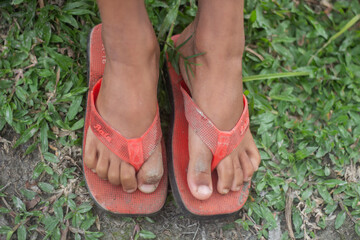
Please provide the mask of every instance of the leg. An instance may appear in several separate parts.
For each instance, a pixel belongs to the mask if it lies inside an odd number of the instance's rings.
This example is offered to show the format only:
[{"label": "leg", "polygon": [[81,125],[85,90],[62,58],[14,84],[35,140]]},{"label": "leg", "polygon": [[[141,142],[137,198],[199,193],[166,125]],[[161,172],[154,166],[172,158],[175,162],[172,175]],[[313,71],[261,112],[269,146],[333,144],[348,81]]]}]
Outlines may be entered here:
[{"label": "leg", "polygon": [[[152,123],[157,110],[157,91],[159,48],[155,34],[149,21],[143,0],[98,0],[99,8],[103,23],[102,36],[107,58],[103,80],[96,106],[101,116],[114,128],[128,138],[140,137]],[[96,172],[102,179],[107,179],[113,184],[117,185],[121,184],[125,191],[132,192],[138,189],[147,193],[154,192],[163,174],[162,158],[160,144],[155,150],[151,157],[144,164],[137,174],[131,165],[120,159],[102,144],[89,128],[85,148],[85,164]]]},{"label": "leg", "polygon": [[[199,0],[199,11],[195,20],[181,35],[178,41],[179,45],[195,33],[188,43],[179,50],[187,57],[197,53],[206,52],[201,56],[195,58],[195,62],[201,65],[193,68],[196,77],[189,75],[190,79],[185,79],[195,102],[214,123],[220,130],[229,130],[233,128],[242,114],[243,107],[242,96],[243,89],[242,84],[242,56],[244,48],[243,5],[243,0],[229,0],[225,1],[213,0]],[[218,192],[224,194],[230,191],[238,191],[243,182],[250,180],[253,174],[257,169],[260,162],[260,156],[249,129],[241,144],[228,156],[221,161],[217,167],[217,171],[219,178],[217,185]],[[190,158],[187,178],[190,190],[195,197],[202,200],[209,198],[212,194],[211,167],[212,153],[190,127],[189,129],[189,152]],[[180,60],[180,67],[183,78],[187,76],[183,61]]]}]

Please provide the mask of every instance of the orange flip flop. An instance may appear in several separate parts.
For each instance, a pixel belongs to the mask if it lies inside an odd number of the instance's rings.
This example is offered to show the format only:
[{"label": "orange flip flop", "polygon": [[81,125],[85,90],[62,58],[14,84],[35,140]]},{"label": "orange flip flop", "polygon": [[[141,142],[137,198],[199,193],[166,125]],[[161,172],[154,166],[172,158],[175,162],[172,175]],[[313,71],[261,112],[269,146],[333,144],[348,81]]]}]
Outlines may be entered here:
[{"label": "orange flip flop", "polygon": [[[212,170],[214,170],[219,162],[226,156],[230,154],[241,142],[246,131],[249,126],[249,116],[246,97],[243,95],[244,107],[242,115],[234,128],[230,131],[220,131],[214,125],[192,100],[190,93],[181,75],[177,74],[169,59],[167,64],[170,81],[168,81],[170,98],[172,98],[173,112],[170,137],[171,142],[168,146],[169,169],[170,183],[175,200],[180,208],[188,215],[197,218],[221,217],[231,215],[239,211],[245,203],[248,198],[250,183],[244,183],[240,191],[235,192],[231,191],[227,195],[222,195],[216,191],[216,186],[218,177],[216,171],[212,171],[213,192],[210,198],[206,200],[197,200],[191,193],[187,181],[187,170],[189,161],[188,144],[188,127],[191,126],[202,140],[213,153]],[[177,41],[179,34],[171,38],[175,42]]]},{"label": "orange flip flop", "polygon": [[137,189],[134,193],[128,193],[124,191],[121,186],[116,186],[111,184],[107,181],[101,179],[86,166],[83,159],[83,168],[86,184],[91,195],[97,205],[101,208],[114,214],[118,214],[124,216],[129,216],[150,215],[160,211],[165,202],[167,193],[167,168],[166,155],[164,151],[165,147],[162,138],[159,113],[158,111],[152,124],[144,134],[140,138],[128,139],[124,137],[117,131],[107,124],[105,120],[100,116],[96,109],[95,104],[100,88],[106,60],[105,51],[102,41],[101,34],[101,24],[94,27],[91,32],[89,38],[88,50],[89,68],[88,79],[89,77],[89,90],[87,98],[87,107],[84,130],[83,148],[84,150],[86,138],[88,128],[90,127],[98,139],[111,151],[123,160],[129,162],[138,171],[142,165],[152,153],[158,144],[162,144],[162,154],[164,170],[164,174],[155,192],[148,194],[143,193]]}]

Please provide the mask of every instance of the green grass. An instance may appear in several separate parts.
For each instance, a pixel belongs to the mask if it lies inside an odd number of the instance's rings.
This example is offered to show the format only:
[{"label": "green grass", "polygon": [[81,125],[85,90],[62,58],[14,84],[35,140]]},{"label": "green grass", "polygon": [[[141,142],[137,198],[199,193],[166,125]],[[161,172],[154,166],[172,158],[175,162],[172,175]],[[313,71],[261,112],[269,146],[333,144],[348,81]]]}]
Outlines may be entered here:
[{"label": "green grass", "polygon": [[[330,1],[331,9],[316,1],[270,0],[245,1],[245,23],[246,45],[243,61],[244,89],[249,101],[251,117],[251,128],[262,157],[262,164],[253,179],[254,187],[242,213],[243,218],[235,221],[246,229],[251,228],[260,237],[268,237],[268,231],[276,226],[273,213],[281,214],[285,211],[287,191],[293,198],[291,212],[295,238],[316,238],[315,225],[323,229],[327,226],[327,216],[337,213],[335,227],[339,229],[348,217],[353,223],[356,232],[360,237],[360,178],[359,174],[360,144],[360,33],[359,29],[360,5],[357,0]],[[76,165],[57,171],[61,164],[55,150],[49,147],[49,143],[64,147],[81,146],[86,88],[86,58],[87,36],[92,27],[101,22],[95,2],[90,0],[68,1],[63,5],[50,5],[47,0],[41,9],[35,0],[0,1],[0,130],[12,128],[19,136],[13,148],[28,143],[27,153],[39,148],[43,157],[34,169],[33,178],[43,194],[23,188],[21,197],[11,196],[0,186],[0,196],[8,200],[9,206],[0,206],[0,213],[12,218],[11,226],[0,226],[0,237],[3,233],[9,239],[25,239],[38,230],[43,238],[60,239],[61,232],[68,227],[70,239],[98,239],[103,235],[94,228],[96,219],[93,213],[91,204],[75,201],[77,194],[66,194],[64,190],[75,178]],[[196,1],[147,0],[147,9],[162,48],[161,63],[164,63],[164,55],[167,50],[175,57],[170,36],[181,32],[193,19],[197,10]],[[169,106],[164,86],[164,79],[161,79],[159,93],[160,106],[163,112],[169,114]],[[23,203],[38,198],[39,202],[36,208],[28,210]],[[138,237],[151,238],[155,234],[141,229]],[[291,233],[285,232],[283,239],[287,239]],[[52,211],[39,211],[45,206]],[[55,196],[54,201],[45,196]]]}]

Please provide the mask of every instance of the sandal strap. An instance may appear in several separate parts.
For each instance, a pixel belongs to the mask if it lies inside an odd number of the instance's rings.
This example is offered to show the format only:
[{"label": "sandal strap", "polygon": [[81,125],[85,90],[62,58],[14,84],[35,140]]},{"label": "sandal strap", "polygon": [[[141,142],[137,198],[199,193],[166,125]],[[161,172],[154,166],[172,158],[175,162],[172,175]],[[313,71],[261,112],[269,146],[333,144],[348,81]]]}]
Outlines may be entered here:
[{"label": "sandal strap", "polygon": [[239,145],[243,138],[245,133],[249,126],[249,119],[248,104],[245,95],[243,95],[243,99],[244,107],[243,112],[240,118],[234,128],[229,131],[223,131],[219,130],[209,118],[204,114],[193,100],[190,95],[189,90],[184,82],[180,83],[181,87],[181,91],[183,95],[184,99],[185,116],[189,124],[195,132],[211,151],[213,155],[211,169],[214,170],[220,161],[227,156]]},{"label": "sandal strap", "polygon": [[93,132],[96,136],[106,147],[120,158],[133,166],[138,171],[142,165],[151,155],[161,140],[162,134],[158,106],[154,121],[142,136],[138,138],[127,139],[120,133],[109,125],[100,115],[97,110],[95,105],[99,92],[102,80],[101,78],[95,85],[90,95],[90,126]]}]

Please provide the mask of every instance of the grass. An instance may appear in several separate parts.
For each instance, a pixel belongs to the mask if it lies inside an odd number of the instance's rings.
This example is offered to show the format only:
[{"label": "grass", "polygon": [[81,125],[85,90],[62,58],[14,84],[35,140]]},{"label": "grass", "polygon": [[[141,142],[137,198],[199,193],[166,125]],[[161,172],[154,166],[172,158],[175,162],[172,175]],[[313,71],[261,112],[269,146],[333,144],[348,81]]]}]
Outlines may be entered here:
[{"label": "grass", "polygon": [[[253,179],[253,187],[240,218],[235,223],[256,232],[259,238],[268,237],[269,231],[277,226],[276,220],[284,211],[291,221],[281,239],[315,239],[318,229],[326,229],[329,217],[336,215],[335,228],[340,229],[347,218],[351,220],[355,232],[360,236],[360,143],[360,39],[359,23],[360,5],[357,0],[341,1],[328,1],[259,0],[245,2],[245,19],[246,49],[243,60],[244,90],[249,100],[252,128],[262,159],[262,164]],[[42,157],[33,171],[33,179],[39,191],[24,187],[19,194],[8,194],[5,186],[0,186],[0,213],[12,220],[10,226],[0,226],[0,235],[10,239],[26,239],[36,231],[44,238],[59,239],[66,233],[69,239],[99,239],[104,235],[97,230],[91,203],[81,201],[77,192],[70,190],[82,184],[76,164],[71,162],[65,167],[60,150],[81,145],[86,88],[86,50],[88,33],[92,27],[100,22],[97,6],[93,0],[67,1],[4,0],[0,5],[0,132],[12,128],[19,136],[13,148],[26,144],[28,154],[38,148]],[[196,1],[146,0],[148,11],[162,49],[162,64],[166,50],[176,58],[170,36],[180,32],[193,20],[197,10]],[[162,78],[159,93],[160,107],[165,114],[169,114],[169,106]],[[154,238],[155,234],[143,229],[136,234],[137,238]],[[33,208],[25,207],[28,202],[38,202]]]}]

